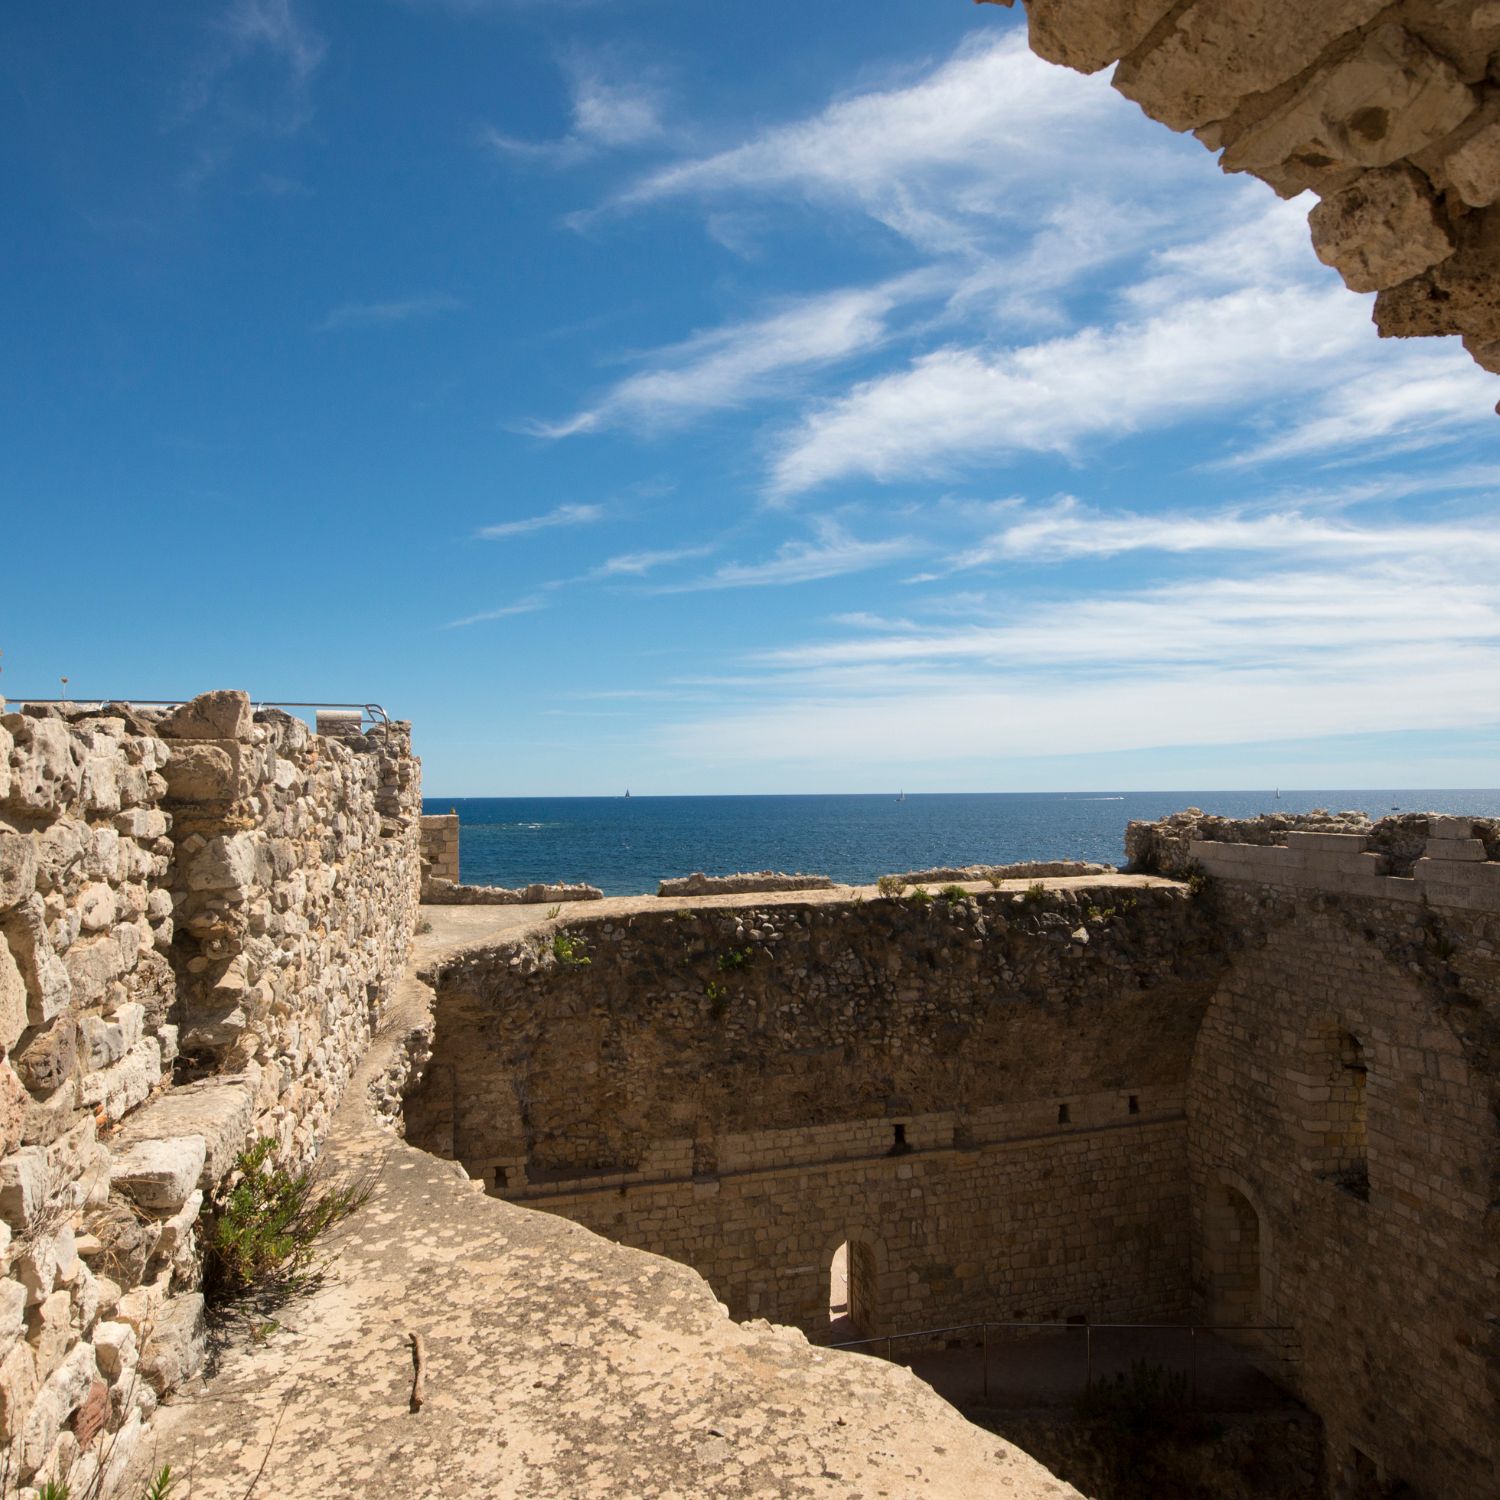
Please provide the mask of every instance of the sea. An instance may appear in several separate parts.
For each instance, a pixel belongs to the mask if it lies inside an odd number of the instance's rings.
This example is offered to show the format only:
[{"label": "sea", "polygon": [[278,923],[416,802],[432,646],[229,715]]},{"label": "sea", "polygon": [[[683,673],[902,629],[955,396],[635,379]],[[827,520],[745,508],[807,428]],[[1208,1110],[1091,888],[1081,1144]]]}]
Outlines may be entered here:
[{"label": "sea", "polygon": [[1158,818],[1190,806],[1235,819],[1272,811],[1359,810],[1377,818],[1398,809],[1500,817],[1500,790],[1275,790],[1031,793],[899,793],[858,795],[628,796],[593,798],[426,798],[427,813],[459,813],[462,880],[466,883],[515,887],[538,881],[594,884],[608,895],[654,893],[659,880],[700,871],[711,876],[764,869],[826,875],[839,882],[870,883],[882,874],[935,867],[1066,859],[1120,864],[1127,821]]}]

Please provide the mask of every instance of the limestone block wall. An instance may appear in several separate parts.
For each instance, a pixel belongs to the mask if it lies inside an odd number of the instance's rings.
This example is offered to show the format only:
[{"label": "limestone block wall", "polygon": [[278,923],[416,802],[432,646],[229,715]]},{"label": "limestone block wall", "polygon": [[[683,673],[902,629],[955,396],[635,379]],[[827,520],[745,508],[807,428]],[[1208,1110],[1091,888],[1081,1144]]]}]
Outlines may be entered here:
[{"label": "limestone block wall", "polygon": [[[1335,1497],[1402,1492],[1428,1498],[1500,1492],[1500,1345],[1493,1313],[1500,1262],[1500,862],[1487,858],[1495,828],[1481,820],[1421,815],[1426,839],[1413,851],[1411,818],[1362,834],[1242,827],[1237,833],[1280,837],[1281,844],[1194,839],[1190,854],[1214,879],[1206,895],[1232,954],[1205,1013],[1188,1084],[1188,1146],[1192,1172],[1194,1290],[1199,1316],[1289,1325],[1300,1358],[1291,1368],[1298,1390],[1325,1422]],[[1386,839],[1394,855],[1370,846]]]},{"label": "limestone block wall", "polygon": [[1481,366],[1500,370],[1500,8],[1474,0],[1214,0],[1026,0],[1031,47],[1041,56],[1088,73],[1116,63],[1113,85],[1148,114],[1220,153],[1223,170],[1252,172],[1288,198],[1310,188],[1322,200],[1309,215],[1315,251],[1356,291],[1378,293],[1373,316],[1383,336],[1458,335]]},{"label": "limestone block wall", "polygon": [[457,1160],[501,1195],[567,1214],[624,1242],[689,1261],[734,1311],[827,1330],[829,1259],[843,1240],[865,1245],[876,1271],[864,1294],[873,1333],[991,1318],[1178,1316],[1187,1302],[1184,1094],[1193,1034],[1218,961],[1192,900],[1182,888],[1098,888],[1023,897],[1000,891],[960,902],[887,900],[571,918],[558,943],[525,942],[460,956],[440,974],[434,1055],[405,1115],[413,1141]]},{"label": "limestone block wall", "polygon": [[417,770],[403,725],[387,740],[324,741],[274,710],[253,715],[244,694],[212,694],[174,711],[35,705],[0,714],[0,1293],[0,1470],[12,1486],[65,1478],[83,1494],[103,1463],[122,1468],[158,1399],[203,1357],[195,1225],[201,1205],[251,1137],[273,1134],[291,1156],[310,1153],[377,1013],[382,992],[402,966],[417,883]]},{"label": "limestone block wall", "polygon": [[457,884],[461,882],[460,868],[460,821],[457,812],[439,815],[421,815],[420,822],[422,880],[435,879]]}]

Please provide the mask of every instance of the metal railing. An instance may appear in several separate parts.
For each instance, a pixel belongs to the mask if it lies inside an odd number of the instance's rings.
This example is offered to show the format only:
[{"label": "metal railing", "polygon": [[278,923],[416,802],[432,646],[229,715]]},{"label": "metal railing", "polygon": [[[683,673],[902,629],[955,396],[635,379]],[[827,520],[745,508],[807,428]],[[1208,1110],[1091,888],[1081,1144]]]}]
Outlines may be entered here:
[{"label": "metal railing", "polygon": [[[120,703],[130,706],[158,708],[177,708],[190,701],[181,699],[156,699],[115,695],[108,697],[42,697],[5,693],[7,704],[32,704],[71,705],[75,707],[104,707],[111,703]],[[389,738],[390,720],[384,707],[377,703],[344,703],[325,701],[253,700],[251,704],[252,713],[267,708],[292,709],[358,709],[372,725],[381,727],[384,737]]]},{"label": "metal railing", "polygon": [[[1190,1354],[1190,1388],[1196,1397],[1198,1369],[1198,1338],[1199,1334],[1271,1333],[1292,1335],[1295,1331],[1287,1325],[1240,1325],[1157,1322],[1153,1323],[1079,1323],[1051,1321],[987,1321],[830,1343],[820,1347],[851,1350],[873,1350],[872,1346],[884,1345],[886,1361],[893,1361],[892,1346],[897,1341],[939,1338],[978,1331],[980,1338],[983,1397],[989,1399],[990,1330],[1057,1330],[1085,1336],[1085,1390],[1092,1387],[1094,1371],[1094,1333],[1107,1331],[1162,1332],[1184,1332],[1188,1334]],[[1282,1362],[1292,1362],[1296,1356],[1286,1351],[1268,1356]]]}]

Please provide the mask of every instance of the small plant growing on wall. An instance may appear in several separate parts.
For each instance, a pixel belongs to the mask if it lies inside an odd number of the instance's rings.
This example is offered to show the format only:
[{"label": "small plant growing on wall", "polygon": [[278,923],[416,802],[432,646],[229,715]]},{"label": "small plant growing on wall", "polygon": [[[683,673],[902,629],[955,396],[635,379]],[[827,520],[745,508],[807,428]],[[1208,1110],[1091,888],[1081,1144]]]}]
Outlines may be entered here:
[{"label": "small plant growing on wall", "polygon": [[237,1181],[224,1198],[204,1209],[204,1291],[209,1302],[220,1306],[248,1296],[272,1294],[278,1299],[312,1288],[320,1276],[314,1245],[319,1236],[360,1207],[369,1196],[369,1184],[356,1182],[322,1187],[312,1169],[290,1172],[274,1164],[275,1140],[265,1137],[236,1158]]},{"label": "small plant growing on wall", "polygon": [[962,885],[955,883],[943,887],[940,893],[943,898],[950,902],[957,902],[966,900],[969,894]]},{"label": "small plant growing on wall", "polygon": [[918,886],[911,891],[906,899],[911,904],[921,906],[929,905],[934,899],[931,892],[924,887]]},{"label": "small plant growing on wall", "polygon": [[722,1020],[727,1012],[728,1006],[728,991],[725,985],[715,981],[709,981],[705,987],[705,996],[709,1003],[710,1015],[717,1021]]},{"label": "small plant growing on wall", "polygon": [[561,904],[554,904],[548,908],[545,915],[548,920],[557,918],[560,914],[561,908]]},{"label": "small plant growing on wall", "polygon": [[1023,895],[1023,900],[1026,905],[1034,907],[1043,903],[1046,899],[1047,891],[1044,883],[1039,880],[1029,885]]},{"label": "small plant growing on wall", "polygon": [[559,965],[566,967],[574,967],[590,965],[591,960],[586,951],[586,944],[582,938],[559,931],[552,936],[552,953]]},{"label": "small plant growing on wall", "polygon": [[997,888],[1002,884],[1003,877],[997,869],[991,869],[984,872],[984,877],[992,888]]},{"label": "small plant growing on wall", "polygon": [[906,889],[906,882],[896,875],[888,874],[879,877],[876,883],[880,895],[889,898],[899,898]]},{"label": "small plant growing on wall", "polygon": [[717,962],[718,967],[721,972],[731,972],[745,968],[749,964],[750,956],[747,950],[731,949],[718,955]]}]

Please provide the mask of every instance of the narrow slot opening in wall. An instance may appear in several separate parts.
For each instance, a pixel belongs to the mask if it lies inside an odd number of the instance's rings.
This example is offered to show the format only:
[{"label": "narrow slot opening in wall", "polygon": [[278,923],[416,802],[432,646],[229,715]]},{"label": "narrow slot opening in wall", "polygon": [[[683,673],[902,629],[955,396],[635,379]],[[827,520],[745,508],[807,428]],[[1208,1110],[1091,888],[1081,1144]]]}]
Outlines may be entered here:
[{"label": "narrow slot opening in wall", "polygon": [[1134,1094],[1128,1096],[1128,1112],[1131,1116],[1140,1114],[1139,1096]]},{"label": "narrow slot opening in wall", "polygon": [[911,1149],[906,1137],[906,1125],[903,1123],[893,1124],[893,1140],[889,1155],[895,1155],[904,1154]]},{"label": "narrow slot opening in wall", "polygon": [[1058,1106],[1057,1119],[1057,1124],[1070,1124],[1070,1106],[1064,1102]]}]

